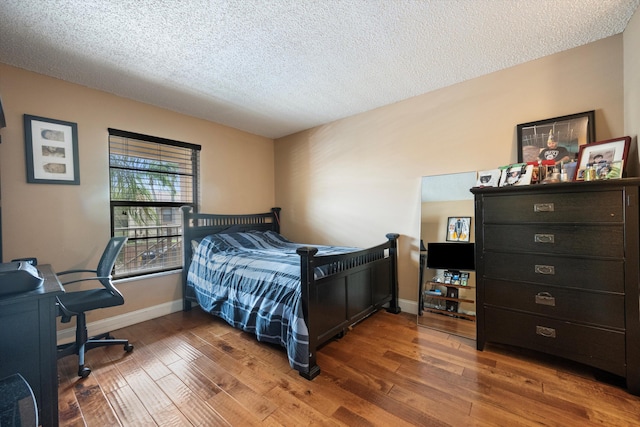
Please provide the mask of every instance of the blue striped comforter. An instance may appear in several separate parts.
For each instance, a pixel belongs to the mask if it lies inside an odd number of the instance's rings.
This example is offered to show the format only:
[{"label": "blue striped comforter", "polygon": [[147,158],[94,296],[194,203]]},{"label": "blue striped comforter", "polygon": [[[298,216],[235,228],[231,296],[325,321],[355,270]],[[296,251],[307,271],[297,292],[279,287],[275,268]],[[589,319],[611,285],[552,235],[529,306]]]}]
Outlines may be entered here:
[{"label": "blue striped comforter", "polygon": [[[281,345],[287,350],[290,365],[296,370],[307,371],[309,366],[308,330],[304,320],[301,299],[300,276],[300,258],[295,249],[305,245],[291,242],[277,233],[270,231],[264,232],[253,231],[240,233],[217,234],[203,238],[194,252],[187,278],[187,285],[194,289],[198,302],[203,309],[223,319],[233,326],[255,334],[258,340]],[[358,251],[358,248],[313,245],[319,250],[317,255],[329,255]]]}]

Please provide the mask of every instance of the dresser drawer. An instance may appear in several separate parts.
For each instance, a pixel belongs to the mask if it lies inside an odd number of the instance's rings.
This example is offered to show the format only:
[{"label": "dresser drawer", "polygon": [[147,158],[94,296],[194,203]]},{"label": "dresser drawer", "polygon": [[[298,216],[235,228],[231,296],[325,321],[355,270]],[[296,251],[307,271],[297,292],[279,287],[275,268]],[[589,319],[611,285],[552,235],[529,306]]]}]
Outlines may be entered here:
[{"label": "dresser drawer", "polygon": [[625,337],[624,333],[593,327],[495,308],[487,307],[484,311],[487,326],[485,330],[485,339],[490,342],[502,343],[544,352],[569,359],[605,370],[621,376],[626,375],[625,362]]},{"label": "dresser drawer", "polygon": [[484,245],[486,250],[525,252],[533,252],[555,254],[564,254],[624,258],[624,229],[622,225],[546,225],[542,224],[528,225],[514,225],[485,225],[484,230]]},{"label": "dresser drawer", "polygon": [[564,223],[573,222],[623,222],[623,191],[602,191],[600,192],[575,193],[533,194],[520,194],[507,197],[497,197],[485,196],[483,200],[484,207],[483,212],[485,224],[490,223],[556,222]]},{"label": "dresser drawer", "polygon": [[604,294],[570,289],[531,284],[491,280],[484,280],[484,304],[505,308],[526,311],[532,314],[552,317],[558,319],[586,323],[623,330],[625,326],[624,294]]},{"label": "dresser drawer", "polygon": [[516,282],[527,282],[547,285],[594,290],[599,290],[624,294],[624,264],[623,260],[587,259],[557,256],[522,254],[514,253],[484,252],[481,262],[484,266],[483,278],[499,279]]}]

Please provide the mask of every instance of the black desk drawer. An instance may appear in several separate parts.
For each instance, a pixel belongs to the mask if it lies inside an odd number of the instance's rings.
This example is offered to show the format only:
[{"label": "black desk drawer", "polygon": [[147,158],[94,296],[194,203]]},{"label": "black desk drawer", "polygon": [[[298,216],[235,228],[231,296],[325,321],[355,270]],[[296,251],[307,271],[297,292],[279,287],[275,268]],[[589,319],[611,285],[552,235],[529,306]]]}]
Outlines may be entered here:
[{"label": "black desk drawer", "polygon": [[605,294],[531,284],[486,280],[484,300],[485,304],[529,312],[535,315],[542,315],[564,320],[579,322],[624,330],[625,322],[624,295],[618,294]]},{"label": "black desk drawer", "polygon": [[623,222],[623,191],[601,191],[603,192],[581,193],[525,194],[513,194],[508,197],[497,197],[485,196],[484,201],[484,223],[561,222],[559,223],[580,222]]},{"label": "black desk drawer", "polygon": [[485,278],[499,279],[516,282],[526,282],[566,287],[605,291],[624,294],[624,260],[587,259],[555,256],[491,252],[483,253],[484,274]]},{"label": "black desk drawer", "polygon": [[533,252],[555,254],[567,254],[579,256],[598,256],[616,258],[624,258],[624,229],[622,225],[582,225],[578,226],[566,225],[515,225],[485,225],[484,230],[484,247],[488,250],[511,252]]},{"label": "black desk drawer", "polygon": [[490,342],[502,343],[544,352],[596,367],[621,376],[626,375],[625,362],[625,333],[600,328],[592,327],[505,310],[487,307],[484,311],[487,327],[485,331],[486,340]]}]

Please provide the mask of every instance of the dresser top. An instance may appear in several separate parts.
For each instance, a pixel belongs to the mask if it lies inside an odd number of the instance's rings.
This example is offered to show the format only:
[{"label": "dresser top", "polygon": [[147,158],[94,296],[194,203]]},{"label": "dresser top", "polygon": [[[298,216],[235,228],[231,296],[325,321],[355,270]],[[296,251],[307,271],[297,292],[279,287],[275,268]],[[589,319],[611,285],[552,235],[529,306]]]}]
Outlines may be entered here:
[{"label": "dresser top", "polygon": [[469,190],[474,194],[500,194],[536,192],[571,192],[594,191],[605,191],[610,189],[619,188],[626,186],[640,186],[640,178],[628,178],[604,180],[586,181],[577,181],[546,184],[536,184],[516,186],[494,187],[474,187]]}]

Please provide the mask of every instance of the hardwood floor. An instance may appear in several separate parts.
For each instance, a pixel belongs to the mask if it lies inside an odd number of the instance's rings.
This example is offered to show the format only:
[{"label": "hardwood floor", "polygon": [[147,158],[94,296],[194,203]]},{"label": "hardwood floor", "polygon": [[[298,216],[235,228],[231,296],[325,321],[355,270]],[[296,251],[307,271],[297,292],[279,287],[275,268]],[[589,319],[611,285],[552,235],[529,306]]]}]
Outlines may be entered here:
[{"label": "hardwood floor", "polygon": [[108,426],[125,425],[174,426],[189,425],[276,426],[329,425],[364,426],[640,426],[640,398],[627,393],[617,381],[583,366],[526,352],[492,345],[482,352],[475,351],[475,341],[418,326],[414,315],[379,312],[357,325],[341,339],[330,342],[319,351],[318,362],[323,372],[313,381],[305,380],[289,367],[284,350],[258,341],[196,308],[188,313],[179,312],[116,331],[112,335],[130,339],[135,346],[133,353],[126,354],[120,346],[96,349],[87,353],[87,363],[94,371],[84,380],[77,377],[77,357],[71,356],[58,361],[60,425],[65,426]]}]

